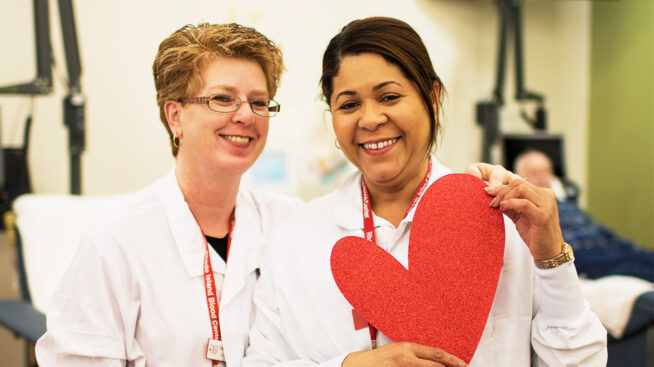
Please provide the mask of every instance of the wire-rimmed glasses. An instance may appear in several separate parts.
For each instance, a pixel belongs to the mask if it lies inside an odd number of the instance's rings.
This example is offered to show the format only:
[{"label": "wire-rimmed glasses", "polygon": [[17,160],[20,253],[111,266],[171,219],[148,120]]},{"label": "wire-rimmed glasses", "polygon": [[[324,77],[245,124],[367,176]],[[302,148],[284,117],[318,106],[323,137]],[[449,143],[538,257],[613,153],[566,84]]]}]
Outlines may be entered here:
[{"label": "wire-rimmed glasses", "polygon": [[208,108],[215,112],[226,113],[237,111],[242,103],[248,103],[253,113],[263,117],[271,117],[276,115],[280,110],[280,104],[273,99],[265,98],[259,98],[247,101],[244,101],[237,97],[229,95],[219,94],[213,94],[215,95],[191,98],[179,98],[175,100],[178,102],[203,104],[207,104]]}]

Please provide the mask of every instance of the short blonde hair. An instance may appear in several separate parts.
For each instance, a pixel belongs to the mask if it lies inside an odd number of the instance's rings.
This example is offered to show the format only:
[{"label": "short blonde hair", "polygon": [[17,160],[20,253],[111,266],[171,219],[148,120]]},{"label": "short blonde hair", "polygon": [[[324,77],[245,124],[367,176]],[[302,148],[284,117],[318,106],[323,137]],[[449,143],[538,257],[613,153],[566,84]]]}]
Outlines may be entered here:
[{"label": "short blonde hair", "polygon": [[208,61],[223,56],[241,58],[253,61],[260,65],[265,75],[269,97],[274,99],[284,68],[281,51],[274,42],[252,28],[233,23],[229,24],[212,24],[204,23],[196,26],[192,25],[186,25],[167,37],[160,45],[153,64],[153,73],[157,97],[157,101],[160,111],[160,118],[169,135],[173,156],[177,155],[178,150],[173,143],[173,134],[168,125],[164,109],[166,101],[194,96],[203,86],[203,82],[200,72],[202,68]]}]

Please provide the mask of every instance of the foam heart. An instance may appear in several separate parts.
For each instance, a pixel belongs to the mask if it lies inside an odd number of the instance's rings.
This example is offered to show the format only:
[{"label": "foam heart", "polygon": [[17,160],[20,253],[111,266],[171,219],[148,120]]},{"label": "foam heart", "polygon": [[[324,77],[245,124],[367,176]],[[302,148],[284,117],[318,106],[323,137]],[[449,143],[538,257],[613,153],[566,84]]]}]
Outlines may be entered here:
[{"label": "foam heart", "polygon": [[491,199],[483,190],[484,182],[470,175],[450,174],[439,179],[426,190],[415,211],[409,239],[408,269],[380,247],[360,237],[346,237],[338,241],[332,250],[331,259],[332,274],[341,292],[354,308],[379,330],[394,341],[407,341],[437,347],[457,356],[469,363],[476,349],[484,329],[496,290],[503,262],[504,246],[504,224],[501,212],[488,206]]}]

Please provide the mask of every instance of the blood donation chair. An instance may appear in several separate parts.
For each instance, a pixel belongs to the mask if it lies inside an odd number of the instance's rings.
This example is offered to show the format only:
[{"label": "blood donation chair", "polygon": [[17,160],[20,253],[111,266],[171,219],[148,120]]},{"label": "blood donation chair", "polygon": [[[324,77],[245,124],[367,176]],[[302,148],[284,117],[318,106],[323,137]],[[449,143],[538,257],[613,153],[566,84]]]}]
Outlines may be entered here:
[{"label": "blood donation chair", "polygon": [[16,268],[21,299],[10,299],[0,300],[0,324],[12,332],[17,336],[26,340],[26,361],[28,366],[36,366],[34,354],[34,345],[46,329],[45,311],[50,300],[74,255],[81,238],[92,226],[97,225],[110,216],[128,198],[129,194],[98,196],[52,195],[27,194],[18,197],[13,204],[13,211],[5,213],[5,223],[11,242],[15,243],[16,261]]}]

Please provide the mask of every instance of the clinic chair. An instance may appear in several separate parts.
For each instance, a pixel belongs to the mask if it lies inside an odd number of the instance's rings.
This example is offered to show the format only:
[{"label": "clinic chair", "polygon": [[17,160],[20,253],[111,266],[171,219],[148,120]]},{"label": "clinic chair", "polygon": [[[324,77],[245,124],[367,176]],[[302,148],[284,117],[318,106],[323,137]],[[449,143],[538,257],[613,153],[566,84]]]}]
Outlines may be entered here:
[{"label": "clinic chair", "polygon": [[581,283],[583,292],[591,307],[608,331],[608,362],[607,367],[654,367],[654,283],[636,277],[619,275],[612,275],[594,279],[583,279]]},{"label": "clinic chair", "polygon": [[15,242],[16,266],[21,299],[0,300],[0,325],[26,341],[26,360],[28,366],[36,366],[33,348],[38,338],[45,333],[46,327],[45,311],[50,300],[74,255],[81,238],[92,227],[100,224],[114,213],[128,198],[129,194],[98,196],[52,195],[27,194],[18,197],[13,204],[13,211],[5,214],[5,223],[11,242]]}]

